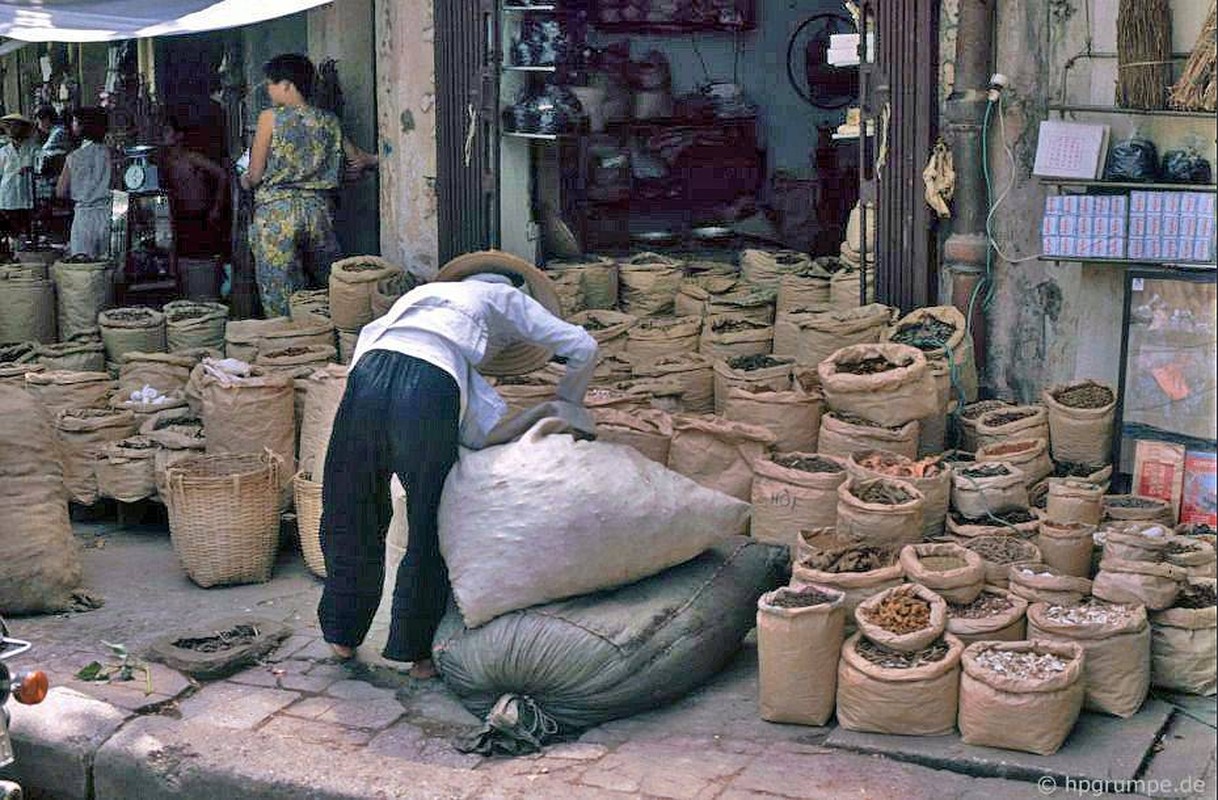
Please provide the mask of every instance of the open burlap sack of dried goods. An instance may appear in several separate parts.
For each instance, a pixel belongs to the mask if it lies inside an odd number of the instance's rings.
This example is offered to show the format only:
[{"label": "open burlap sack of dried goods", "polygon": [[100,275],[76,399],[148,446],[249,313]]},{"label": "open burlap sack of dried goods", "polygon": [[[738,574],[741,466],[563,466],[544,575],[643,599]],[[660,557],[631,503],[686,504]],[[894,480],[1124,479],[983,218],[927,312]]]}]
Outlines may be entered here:
[{"label": "open burlap sack of dried goods", "polygon": [[776,293],[772,290],[768,290],[740,283],[732,292],[711,295],[707,298],[704,311],[705,316],[729,315],[748,319],[765,324],[773,324],[775,317],[775,307]]},{"label": "open burlap sack of dried goods", "polygon": [[621,410],[614,408],[589,409],[596,422],[598,441],[613,444],[622,444],[633,448],[649,459],[661,465],[667,465],[673,432],[671,416],[665,412],[654,409],[641,409]]},{"label": "open burlap sack of dried goods", "polygon": [[1048,453],[1048,442],[1042,439],[1011,439],[1003,442],[980,446],[976,452],[976,462],[980,464],[1002,462],[1019,469],[1023,474],[1026,485],[1030,488],[1053,473],[1053,465]]},{"label": "open burlap sack of dried goods", "polygon": [[800,588],[783,587],[764,595],[758,600],[756,621],[758,658],[760,716],[767,721],[818,726],[824,725],[832,715],[835,701],[837,664],[844,639],[844,592],[827,587],[807,586]]},{"label": "open burlap sack of dried goods", "polygon": [[1150,683],[1150,632],[1145,609],[1139,606],[1120,605],[1090,601],[1075,605],[1065,606],[1035,603],[1028,608],[1028,637],[1032,640],[1044,639],[1057,642],[1078,643],[1084,649],[1085,693],[1084,708],[1126,718],[1136,713],[1147,696]]},{"label": "open burlap sack of dried goods", "polygon": [[1176,524],[1175,513],[1170,502],[1159,498],[1130,494],[1128,495],[1106,495],[1103,500],[1104,514],[1104,521],[1154,523],[1170,527]]},{"label": "open burlap sack of dried goods", "polygon": [[585,328],[597,342],[599,355],[603,357],[618,354],[626,354],[627,335],[630,328],[637,324],[638,318],[631,315],[609,310],[584,311],[572,316],[569,321]]},{"label": "open burlap sack of dried goods", "polygon": [[300,290],[292,293],[289,298],[289,316],[293,323],[306,323],[331,322],[329,303],[329,288],[313,290]]},{"label": "open burlap sack of dried goods", "polygon": [[160,445],[147,437],[136,435],[105,445],[99,450],[95,470],[99,496],[132,503],[154,496],[157,492],[155,470],[155,455]]},{"label": "open burlap sack of dried goods", "polygon": [[22,363],[0,363],[0,385],[5,385],[22,390],[26,389],[26,374],[46,372],[44,365],[27,362]]},{"label": "open burlap sack of dried goods", "polygon": [[885,426],[894,426],[923,418],[937,411],[937,395],[924,355],[916,348],[892,344],[850,345],[837,350],[817,366],[821,389],[830,408],[836,411],[851,414]]},{"label": "open burlap sack of dried goods", "polygon": [[1106,492],[1110,487],[1113,468],[1113,464],[1100,465],[1075,463],[1073,462],[1055,461],[1053,479],[1077,479],[1098,485]]},{"label": "open burlap sack of dried goods", "polygon": [[972,342],[963,314],[953,306],[936,306],[917,309],[898,320],[884,335],[884,340],[916,347],[924,352],[928,360],[942,362],[949,368],[952,387],[962,393],[964,403],[972,403],[977,399],[978,381]]},{"label": "open burlap sack of dried goods", "polygon": [[154,468],[156,491],[155,499],[162,500],[167,490],[166,472],[169,467],[187,458],[204,453],[206,441],[202,418],[188,408],[165,411],[155,415],[141,426],[139,433],[161,445],[154,453]]},{"label": "open burlap sack of dried goods", "polygon": [[35,398],[48,416],[48,421],[53,419],[58,412],[70,408],[106,408],[110,394],[116,389],[115,383],[106,372],[92,371],[71,371],[48,370],[28,373],[25,377],[26,390]]},{"label": "open burlap sack of dried goods", "polygon": [[953,397],[955,391],[951,385],[949,370],[943,362],[936,360],[928,360],[928,373],[935,388],[935,411],[919,420],[919,431],[918,452],[919,458],[942,453],[947,445],[949,418],[959,404]]},{"label": "open burlap sack of dried goods", "polygon": [[913,653],[925,649],[941,636],[946,628],[946,603],[939,595],[916,583],[907,583],[880,592],[862,601],[855,610],[854,615],[859,632],[869,641],[890,651],[901,653]]},{"label": "open burlap sack of dried goods", "polygon": [[421,280],[406,270],[378,280],[372,290],[370,300],[371,315],[374,320],[386,314],[402,296],[421,284]]},{"label": "open burlap sack of dried goods", "polygon": [[884,450],[911,459],[917,458],[920,424],[916,421],[893,427],[886,427],[850,414],[827,411],[822,415],[817,447],[818,453],[846,458],[857,451]]},{"label": "open burlap sack of dried goods", "polygon": [[642,363],[666,356],[697,352],[702,325],[702,320],[698,317],[655,317],[641,320],[627,331],[625,352],[628,358],[638,363]]},{"label": "open burlap sack of dried goods", "polygon": [[50,343],[56,341],[57,335],[55,316],[56,312],[54,284],[46,278],[22,275],[13,275],[0,271],[0,343],[27,341]]},{"label": "open burlap sack of dried goods", "polygon": [[207,367],[205,360],[200,385],[202,404],[202,417],[206,431],[206,455],[241,454],[261,454],[268,449],[283,460],[284,468],[278,473],[286,492],[290,493],[292,476],[296,473],[296,435],[293,382],[291,376],[284,374],[255,375],[240,377]]},{"label": "open burlap sack of dried goods", "polygon": [[[817,316],[832,311],[832,307],[822,304],[807,306],[802,306],[776,313],[774,324],[772,351],[773,355],[794,357],[798,356],[798,348],[802,329],[801,325]],[[814,369],[814,363],[806,365]]]},{"label": "open burlap sack of dried goods", "polygon": [[129,393],[117,392],[110,398],[109,405],[112,409],[130,411],[133,415],[137,431],[142,424],[155,415],[163,411],[178,408],[184,408],[188,406],[184,393],[180,391],[163,394],[149,387]]},{"label": "open burlap sack of dried goods", "polygon": [[51,271],[56,287],[59,335],[61,342],[74,335],[96,327],[99,312],[111,305],[113,298],[112,276],[114,271],[110,262],[89,260],[81,261],[67,259],[54,262]]},{"label": "open burlap sack of dried goods", "polygon": [[616,308],[620,292],[618,266],[613,260],[604,257],[577,262],[550,262],[543,267],[552,280],[559,295],[564,316],[568,317],[573,314],[592,309],[612,310]]},{"label": "open burlap sack of dried goods", "polygon": [[1009,509],[995,514],[990,514],[974,520],[970,520],[954,510],[949,512],[946,520],[945,531],[949,540],[959,543],[965,543],[974,538],[984,536],[1015,536],[1027,539],[1034,539],[1040,528],[1040,518],[1030,509]]},{"label": "open burlap sack of dried goods", "polygon": [[1047,410],[1053,458],[1060,461],[1094,464],[1105,464],[1111,460],[1116,401],[1116,395],[1112,388],[1091,380],[1046,389],[1042,394],[1042,401]]},{"label": "open burlap sack of dried goods", "polygon": [[1171,529],[1160,524],[1148,522],[1111,522],[1102,526],[1103,552],[1104,558],[1157,563],[1165,560],[1166,552],[1171,543],[1172,537]]},{"label": "open burlap sack of dried goods", "polygon": [[678,316],[705,316],[708,300],[714,295],[726,295],[738,292],[741,280],[734,274],[705,274],[691,277],[687,274],[682,278],[680,290],[674,299],[674,313]]},{"label": "open burlap sack of dried goods", "polygon": [[794,452],[815,453],[822,411],[823,399],[816,389],[810,375],[796,376],[789,391],[774,391],[764,387],[748,386],[735,386],[729,389],[722,415],[729,420],[763,427],[775,435],[775,452]]},{"label": "open burlap sack of dried goods", "polygon": [[912,583],[924,586],[950,603],[966,605],[977,599],[983,589],[986,572],[983,558],[957,544],[924,542],[905,546],[901,549],[899,559],[906,578]]},{"label": "open burlap sack of dried goods", "polygon": [[1090,577],[1090,572],[1095,525],[1077,522],[1060,523],[1049,519],[1045,519],[1040,522],[1035,541],[1042,554],[1044,563],[1058,570],[1065,575],[1086,578]]},{"label": "open burlap sack of dried goods", "polygon": [[951,498],[952,507],[967,519],[980,519],[989,515],[1012,509],[1026,509],[1028,505],[1028,488],[1022,472],[1017,468],[1005,462],[990,462],[954,470]]},{"label": "open burlap sack of dried goods", "polygon": [[896,549],[904,545],[919,542],[922,535],[924,495],[908,482],[881,477],[870,479],[851,478],[838,486],[837,528],[840,533],[870,544]]},{"label": "open burlap sack of dried goods", "polygon": [[[830,304],[841,311],[874,303],[876,298],[874,262],[869,258],[865,271],[857,260],[853,260],[847,250],[843,247],[840,262],[842,267],[833,273],[830,279]],[[863,285],[864,280],[866,284],[865,291]]]},{"label": "open burlap sack of dried goods", "polygon": [[266,320],[231,320],[226,323],[225,352],[228,357],[251,363],[255,361],[261,349],[280,349],[286,347],[316,345],[335,346],[335,328],[333,324],[316,320],[294,323],[288,317],[279,317]]},{"label": "open burlap sack of dried goods", "polygon": [[372,320],[371,297],[379,281],[402,272],[401,267],[377,256],[363,255],[338,260],[331,265],[329,279],[329,298],[330,316],[336,328],[349,330],[358,329]]},{"label": "open burlap sack of dried goods", "polygon": [[127,394],[140,390],[145,386],[150,386],[163,394],[178,392],[184,392],[189,381],[192,369],[201,361],[192,354],[180,353],[152,353],[130,352],[123,356],[120,368],[118,383],[119,392]]},{"label": "open burlap sack of dried goods", "polygon": [[1093,584],[1089,579],[1063,574],[1058,570],[1043,563],[1021,563],[1008,566],[1008,588],[1011,593],[1024,599],[1031,603],[1043,602],[1057,605],[1075,605],[1092,593]]},{"label": "open burlap sack of dried goods", "polygon": [[1200,695],[1211,696],[1216,693],[1218,662],[1218,612],[1215,605],[1215,579],[1190,579],[1182,589],[1171,607],[1151,614],[1151,676],[1153,685],[1160,688]]},{"label": "open burlap sack of dried goods", "polygon": [[961,411],[957,418],[957,436],[958,448],[964,452],[975,453],[979,445],[979,438],[977,432],[977,423],[981,416],[991,411],[1012,407],[1010,403],[1002,400],[980,400],[966,405]]},{"label": "open burlap sack of dried goods", "polygon": [[70,408],[58,412],[54,419],[53,426],[62,457],[63,469],[63,481],[70,499],[83,505],[92,505],[98,498],[97,482],[94,467],[98,454],[105,444],[126,438],[136,433],[134,415],[129,411],[90,408],[78,409]]},{"label": "open burlap sack of dried goods", "polygon": [[1100,523],[1103,513],[1103,490],[1101,486],[1079,479],[1066,478],[1051,480],[1048,485],[1046,504],[1046,518],[1059,524],[1080,523],[1095,526]]},{"label": "open burlap sack of dried goods", "polygon": [[89,338],[82,338],[77,340],[39,345],[37,349],[37,361],[45,366],[47,370],[56,371],[64,370],[71,371],[92,371],[101,372],[106,370],[105,349],[100,341]]},{"label": "open burlap sack of dried goods", "polygon": [[798,315],[790,320],[798,329],[796,337],[794,357],[799,364],[814,368],[841,348],[853,345],[878,344],[890,321],[891,311],[888,307],[880,304],[871,304],[866,306],[817,314]]},{"label": "open burlap sack of dried goods", "polygon": [[794,363],[792,359],[762,355],[740,356],[714,362],[715,384],[715,414],[722,414],[725,406],[729,390],[734,387],[755,387],[768,389],[774,391],[788,391],[791,387]]},{"label": "open burlap sack of dried goods", "polygon": [[36,343],[28,341],[9,343],[0,343],[0,367],[25,363],[33,363],[36,358]]},{"label": "open burlap sack of dried goods", "polygon": [[268,372],[284,372],[295,373],[304,368],[311,372],[335,362],[337,358],[337,349],[330,345],[296,345],[282,348],[260,350],[254,364]]},{"label": "open burlap sack of dried goods", "polygon": [[164,305],[163,310],[165,316],[167,349],[171,352],[200,348],[206,348],[223,352],[225,331],[228,315],[228,307],[219,303],[187,301],[173,301]]},{"label": "open burlap sack of dried goods", "polygon": [[[755,624],[757,598],[778,585],[784,565],[781,549],[733,537],[681,565],[607,592],[581,596],[502,615],[479,627],[466,627],[456,610],[444,617],[433,643],[433,656],[446,684],[472,713],[483,716],[497,706],[510,713],[527,695],[530,712],[539,711],[555,723],[552,735],[568,736],[584,728],[656,708],[687,693],[723,667],[735,655],[744,636]],[[496,584],[506,577],[499,570],[489,579]]]},{"label": "open burlap sack of dried goods", "polygon": [[983,414],[976,420],[977,448],[1015,440],[1033,440],[1038,439],[1049,441],[1049,431],[1046,409],[1038,404],[998,408]]},{"label": "open burlap sack of dried goods", "polygon": [[986,569],[986,585],[1006,589],[1009,585],[1009,569],[1011,565],[1041,562],[1042,556],[1035,544],[1016,536],[1002,535],[977,536],[959,544],[983,557]]},{"label": "open burlap sack of dried goods", "polygon": [[679,414],[673,420],[674,432],[669,454],[668,468],[695,481],[701,485],[747,502],[752,498],[753,463],[767,452],[774,443],[774,435],[764,428],[730,421],[711,416],[697,417]]},{"label": "open burlap sack of dried goods", "polygon": [[1072,730],[1082,709],[1085,693],[1084,649],[1076,643],[1033,641],[1028,642],[981,642],[968,646],[963,653],[960,693],[959,724],[962,740],[967,744],[1051,755],[1059,749]]},{"label": "open burlap sack of dried goods", "polygon": [[638,405],[664,411],[670,414],[684,413],[686,409],[684,398],[688,384],[675,375],[651,378],[633,378],[608,384],[604,387],[625,393],[638,399]]},{"label": "open burlap sack of dried goods", "polygon": [[712,412],[714,408],[714,376],[713,363],[704,356],[694,353],[682,353],[672,355],[662,356],[651,361],[631,363],[631,375],[636,378],[656,380],[673,380],[684,389],[681,399],[685,412],[698,414]]},{"label": "open burlap sack of dried goods", "polygon": [[942,536],[949,506],[952,470],[938,457],[931,457],[917,461],[889,451],[872,449],[853,452],[846,459],[847,466],[852,476],[862,479],[885,477],[906,481],[922,492],[924,499],[922,514],[922,538],[928,540]]},{"label": "open burlap sack of dried goods", "polygon": [[699,353],[713,360],[726,359],[739,356],[769,355],[773,346],[773,326],[731,314],[707,317],[703,326],[698,346]]},{"label": "open burlap sack of dried goods", "polygon": [[999,587],[986,585],[975,600],[967,604],[948,603],[947,618],[947,632],[959,638],[966,646],[978,641],[1019,641],[1025,639],[1027,601]]},{"label": "open burlap sack of dried goods", "polygon": [[119,308],[101,311],[97,320],[108,360],[117,362],[126,352],[165,352],[167,348],[166,319],[164,313],[148,308]]},{"label": "open burlap sack of dried goods", "polygon": [[861,602],[879,592],[903,584],[903,573],[896,553],[893,549],[861,543],[834,533],[828,541],[800,549],[804,555],[793,563],[791,585],[797,587],[813,585],[829,587],[843,592],[847,632],[855,628],[854,611]]},{"label": "open burlap sack of dried goods", "polygon": [[674,300],[681,287],[683,262],[657,253],[646,252],[635,255],[624,261],[619,262],[619,306],[622,312],[638,317],[671,315],[674,311]]},{"label": "open burlap sack of dried goods", "polygon": [[59,451],[50,421],[37,400],[22,390],[0,385],[0,516],[5,522],[0,528],[0,614],[31,614],[60,612],[70,608],[72,592],[80,585],[81,569],[77,546],[72,534]]},{"label": "open burlap sack of dried goods", "polygon": [[347,378],[347,367],[340,365],[328,365],[313,372],[307,381],[308,387],[306,394],[303,417],[300,428],[299,465],[300,470],[313,475],[316,482],[321,480],[327,451],[336,413],[346,388]]},{"label": "open burlap sack of dried goods", "polygon": [[556,420],[542,420],[517,442],[476,452],[464,451],[447,479],[439,511],[440,546],[448,568],[455,597],[467,625],[476,626],[511,610],[625,584],[688,560],[716,542],[745,529],[749,504],[703,487],[659,465],[629,447],[577,440],[559,431]]},{"label": "open burlap sack of dried goods", "polygon": [[847,477],[845,466],[839,459],[800,452],[785,452],[758,457],[753,463],[751,498],[753,509],[751,535],[760,541],[794,547],[801,530],[834,526],[836,522],[837,488]]},{"label": "open burlap sack of dried goods", "polygon": [[1187,581],[1187,573],[1182,569],[1167,563],[1158,563],[1118,559],[1105,556],[1101,561],[1091,589],[1092,594],[1097,598],[1115,603],[1139,603],[1151,612],[1168,608],[1174,603],[1182,585]]},{"label": "open burlap sack of dried goods", "polygon": [[744,249],[740,255],[741,276],[753,285],[768,289],[777,289],[783,276],[809,266],[812,261],[807,254],[789,250],[769,251],[757,249]]},{"label": "open burlap sack of dried goods", "polygon": [[833,269],[828,268],[829,261],[837,261],[836,256],[814,258],[806,266],[798,266],[792,270],[781,275],[778,285],[778,292],[776,302],[776,317],[801,308],[828,305],[830,300],[830,280],[832,272],[838,269],[841,265],[833,265]]},{"label": "open burlap sack of dried goods", "polygon": [[844,644],[838,672],[836,713],[839,725],[846,730],[913,736],[935,736],[948,734],[954,730],[957,718],[962,643],[952,635],[946,634],[923,650],[913,653],[896,653],[869,641],[860,632],[853,635]]},{"label": "open burlap sack of dried goods", "polygon": [[1218,577],[1218,558],[1213,544],[1197,538],[1181,536],[1172,536],[1164,553],[1166,562],[1183,570],[1189,579]]}]

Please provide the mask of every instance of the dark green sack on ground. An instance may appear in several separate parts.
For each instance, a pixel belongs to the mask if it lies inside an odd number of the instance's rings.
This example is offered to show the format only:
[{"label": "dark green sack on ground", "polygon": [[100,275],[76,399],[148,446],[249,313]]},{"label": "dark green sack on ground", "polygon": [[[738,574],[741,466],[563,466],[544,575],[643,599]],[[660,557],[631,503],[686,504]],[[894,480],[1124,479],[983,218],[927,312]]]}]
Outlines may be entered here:
[{"label": "dark green sack on ground", "polygon": [[527,752],[554,735],[562,736],[617,718],[639,713],[679,698],[720,670],[735,654],[743,638],[754,625],[758,597],[782,584],[789,557],[785,549],[734,536],[692,560],[625,587],[507,613],[477,628],[467,630],[459,613],[452,608],[441,624],[433,644],[433,657],[445,681],[472,713],[484,718],[504,695],[517,695],[539,709],[548,724],[515,736],[491,719],[479,742],[465,742],[463,749],[491,752]]}]

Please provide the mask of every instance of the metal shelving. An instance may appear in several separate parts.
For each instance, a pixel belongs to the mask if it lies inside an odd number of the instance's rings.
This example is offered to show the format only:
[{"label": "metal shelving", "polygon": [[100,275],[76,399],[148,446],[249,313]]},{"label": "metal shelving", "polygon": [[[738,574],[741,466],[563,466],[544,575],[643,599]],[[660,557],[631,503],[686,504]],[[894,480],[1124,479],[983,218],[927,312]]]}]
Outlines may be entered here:
[{"label": "metal shelving", "polygon": [[1040,177],[1039,181],[1042,185],[1129,190],[1164,191],[1178,191],[1212,193],[1218,193],[1218,184],[1190,184],[1143,182],[1125,182],[1066,178]]}]

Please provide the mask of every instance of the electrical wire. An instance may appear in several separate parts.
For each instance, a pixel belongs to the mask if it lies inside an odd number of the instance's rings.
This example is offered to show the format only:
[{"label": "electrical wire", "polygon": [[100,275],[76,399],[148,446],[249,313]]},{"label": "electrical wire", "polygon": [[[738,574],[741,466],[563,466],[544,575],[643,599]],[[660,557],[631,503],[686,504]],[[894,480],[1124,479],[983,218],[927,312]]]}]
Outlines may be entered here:
[{"label": "electrical wire", "polygon": [[713,83],[710,72],[704,57],[698,44],[698,39],[697,32],[693,32],[691,37],[693,49],[701,64],[707,85]]},{"label": "electrical wire", "polygon": [[[1016,165],[1013,153],[1007,139],[1005,125],[1005,116],[1001,94],[997,102],[999,129],[999,136],[1001,145],[1005,154],[1008,167],[1008,180],[1006,185],[995,200],[986,217],[986,232],[990,245],[999,256],[1005,261],[1012,264],[1022,263],[1039,259],[1041,254],[1019,258],[1015,258],[1004,252],[993,232],[992,223],[997,210],[1010,194],[1015,182]],[[983,148],[985,147],[983,138]]]}]

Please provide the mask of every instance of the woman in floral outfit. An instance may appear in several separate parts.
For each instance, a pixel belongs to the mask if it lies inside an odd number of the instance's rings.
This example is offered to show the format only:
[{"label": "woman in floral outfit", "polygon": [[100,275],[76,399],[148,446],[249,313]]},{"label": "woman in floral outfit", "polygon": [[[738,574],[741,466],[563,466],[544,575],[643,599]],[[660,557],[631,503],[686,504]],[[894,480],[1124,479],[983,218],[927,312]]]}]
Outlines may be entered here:
[{"label": "woman in floral outfit", "polygon": [[307,286],[326,286],[331,263],[340,257],[331,210],[331,195],[338,188],[346,163],[358,171],[376,166],[377,158],[361,151],[343,138],[338,119],[332,114],[309,104],[316,72],[310,59],[300,54],[282,54],[265,63],[264,73],[272,107],[260,113],[251,149],[249,168],[240,180],[244,189],[254,189],[254,212],[249,234],[264,315],[270,317],[289,315],[289,295]]}]

